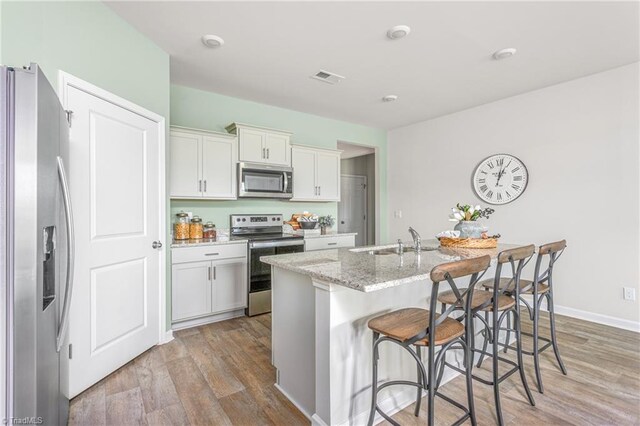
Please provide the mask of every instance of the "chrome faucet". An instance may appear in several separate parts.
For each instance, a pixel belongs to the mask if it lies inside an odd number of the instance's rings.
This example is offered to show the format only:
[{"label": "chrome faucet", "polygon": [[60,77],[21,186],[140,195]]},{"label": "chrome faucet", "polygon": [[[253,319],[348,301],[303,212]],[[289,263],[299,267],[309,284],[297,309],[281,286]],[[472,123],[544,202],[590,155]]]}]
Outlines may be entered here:
[{"label": "chrome faucet", "polygon": [[416,253],[420,253],[421,249],[421,238],[419,234],[416,230],[411,227],[410,226],[408,230],[411,235],[413,239],[415,251]]}]

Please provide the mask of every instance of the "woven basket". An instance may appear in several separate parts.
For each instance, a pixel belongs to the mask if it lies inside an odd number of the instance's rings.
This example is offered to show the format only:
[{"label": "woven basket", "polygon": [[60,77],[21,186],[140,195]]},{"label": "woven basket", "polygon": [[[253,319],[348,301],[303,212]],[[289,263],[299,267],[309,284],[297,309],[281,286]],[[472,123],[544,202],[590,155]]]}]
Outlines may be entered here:
[{"label": "woven basket", "polygon": [[442,247],[455,248],[466,248],[483,249],[487,249],[496,248],[498,243],[498,238],[458,238],[440,237],[439,240]]}]

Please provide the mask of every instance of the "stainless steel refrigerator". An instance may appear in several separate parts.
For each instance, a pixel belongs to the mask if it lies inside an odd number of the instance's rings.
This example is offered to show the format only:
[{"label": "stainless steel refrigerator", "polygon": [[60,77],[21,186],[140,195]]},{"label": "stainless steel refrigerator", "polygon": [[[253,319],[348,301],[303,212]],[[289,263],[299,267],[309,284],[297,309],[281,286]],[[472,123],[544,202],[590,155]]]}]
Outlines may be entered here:
[{"label": "stainless steel refrigerator", "polygon": [[5,341],[2,347],[5,367],[2,375],[5,404],[3,412],[5,424],[26,423],[38,423],[48,425],[66,425],[68,417],[68,366],[70,353],[66,335],[72,286],[73,256],[73,224],[64,167],[63,155],[68,146],[68,125],[65,113],[55,92],[38,66],[33,63],[27,68],[0,67],[0,97],[1,107],[0,148],[2,155],[0,162],[0,201],[2,209],[0,221],[0,272],[2,279],[2,337]]}]

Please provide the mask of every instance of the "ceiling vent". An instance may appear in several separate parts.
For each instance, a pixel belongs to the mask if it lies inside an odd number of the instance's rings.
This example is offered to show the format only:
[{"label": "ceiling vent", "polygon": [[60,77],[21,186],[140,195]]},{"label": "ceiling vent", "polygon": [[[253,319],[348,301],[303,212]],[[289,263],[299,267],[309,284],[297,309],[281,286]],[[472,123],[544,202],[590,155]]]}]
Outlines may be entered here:
[{"label": "ceiling vent", "polygon": [[314,75],[310,77],[329,84],[335,84],[339,82],[345,78],[345,77],[341,76],[337,74],[322,70],[321,70]]}]

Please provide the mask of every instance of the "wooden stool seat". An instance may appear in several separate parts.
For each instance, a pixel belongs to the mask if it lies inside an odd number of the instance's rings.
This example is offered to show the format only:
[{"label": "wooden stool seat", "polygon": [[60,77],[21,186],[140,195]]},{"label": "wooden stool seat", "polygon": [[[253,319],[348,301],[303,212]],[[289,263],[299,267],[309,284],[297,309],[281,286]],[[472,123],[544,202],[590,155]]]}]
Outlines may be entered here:
[{"label": "wooden stool seat", "polygon": [[[475,291],[471,303],[471,308],[475,309],[491,300],[492,296],[492,292],[486,291]],[[461,302],[456,303],[457,299],[455,293],[451,290],[449,290],[438,294],[438,301],[444,304],[449,305],[456,304],[457,307],[462,307]],[[505,295],[498,295],[498,311],[502,311],[513,307],[516,303],[513,297]],[[490,312],[493,311],[493,304],[490,303],[489,305],[481,310]],[[462,292],[464,289],[460,289]]]},{"label": "wooden stool seat", "polygon": [[[369,320],[368,327],[376,332],[394,339],[400,342],[405,342],[418,334],[428,327],[430,311],[418,308],[405,308],[382,315]],[[464,333],[464,326],[457,320],[450,318],[446,318],[442,323],[436,326],[434,345],[439,346],[447,343],[463,335]],[[413,344],[420,346],[429,346],[429,339],[433,337],[432,332],[427,337]]]},{"label": "wooden stool seat", "polygon": [[[521,294],[533,294],[533,284],[531,280],[520,279],[520,284]],[[500,278],[500,289],[504,291],[505,288],[510,285],[513,286],[513,282],[511,278]],[[485,288],[489,289],[493,289],[494,285],[494,279],[489,279],[480,282],[479,284]],[[546,294],[549,290],[549,285],[540,283],[538,285],[538,294]],[[523,293],[521,289],[527,289]]]}]

